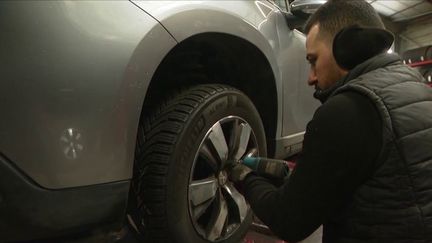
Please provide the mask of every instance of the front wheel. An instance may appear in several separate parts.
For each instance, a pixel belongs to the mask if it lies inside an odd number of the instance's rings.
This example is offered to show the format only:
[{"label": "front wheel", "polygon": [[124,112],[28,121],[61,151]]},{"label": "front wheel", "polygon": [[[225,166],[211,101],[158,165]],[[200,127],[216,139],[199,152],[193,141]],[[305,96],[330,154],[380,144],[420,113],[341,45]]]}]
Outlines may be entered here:
[{"label": "front wheel", "polygon": [[228,159],[240,159],[247,154],[266,156],[266,144],[263,126],[259,115],[252,102],[241,92],[228,86],[218,85],[199,85],[184,91],[167,100],[151,117],[142,120],[139,129],[134,173],[133,192],[136,208],[133,218],[137,229],[151,242],[239,242],[248,229],[252,215],[250,208],[243,197],[231,183],[225,170],[225,164]]}]

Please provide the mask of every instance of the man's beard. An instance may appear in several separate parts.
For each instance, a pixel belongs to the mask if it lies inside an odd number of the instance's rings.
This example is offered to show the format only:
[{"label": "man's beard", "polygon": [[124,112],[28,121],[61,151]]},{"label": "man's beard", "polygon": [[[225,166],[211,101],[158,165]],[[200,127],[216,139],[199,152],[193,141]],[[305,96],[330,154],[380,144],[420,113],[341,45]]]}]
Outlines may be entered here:
[{"label": "man's beard", "polygon": [[320,93],[321,95],[323,91],[324,90],[319,87],[317,86],[319,85],[315,85],[315,90],[313,96],[314,98],[320,100]]}]

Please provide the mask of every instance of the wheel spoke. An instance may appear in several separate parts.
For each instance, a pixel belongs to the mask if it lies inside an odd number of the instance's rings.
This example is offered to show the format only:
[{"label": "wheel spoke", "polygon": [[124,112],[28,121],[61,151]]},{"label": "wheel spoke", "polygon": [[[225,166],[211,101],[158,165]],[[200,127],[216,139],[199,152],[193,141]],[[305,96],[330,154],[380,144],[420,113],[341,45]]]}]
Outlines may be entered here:
[{"label": "wheel spoke", "polygon": [[239,134],[234,136],[236,140],[234,144],[235,146],[233,150],[234,154],[233,153],[233,158],[237,160],[241,159],[241,158],[245,153],[248,145],[251,132],[251,127],[246,123],[241,123],[238,127],[234,127],[233,129],[233,133],[237,134]]},{"label": "wheel spoke", "polygon": [[212,127],[212,131],[209,135],[209,140],[210,140],[218,155],[221,163],[222,169],[228,155],[228,148],[224,134],[221,126],[219,122]]},{"label": "wheel spoke", "polygon": [[212,169],[214,172],[218,171],[219,167],[219,165],[218,161],[211,152],[211,151],[206,144],[203,144],[201,147],[199,152],[202,157]]},{"label": "wheel spoke", "polygon": [[231,158],[236,149],[238,144],[239,137],[241,132],[240,133],[239,119],[238,121],[237,119],[233,121],[232,128],[230,134],[230,139],[229,144],[230,154]]},{"label": "wheel spoke", "polygon": [[234,202],[237,209],[239,213],[240,218],[239,219],[239,223],[241,223],[247,215],[248,209],[249,208],[244,197],[243,197],[231,183],[226,183],[223,188],[225,189],[230,198],[227,198],[227,200],[231,200]]},{"label": "wheel spoke", "polygon": [[192,181],[192,182],[189,186],[189,196],[193,206],[197,206],[215,197],[218,187],[218,182],[216,178],[214,177],[210,177],[212,178],[208,178],[201,180]]},{"label": "wheel spoke", "polygon": [[217,204],[207,227],[207,239],[211,241],[215,241],[217,239],[221,237],[228,215],[228,209],[227,204],[224,198],[221,194],[219,194]]},{"label": "wheel spoke", "polygon": [[253,148],[249,150],[248,151],[245,156],[248,157],[255,157],[259,155],[258,153],[258,149],[257,148]]},{"label": "wheel spoke", "polygon": [[206,211],[212,203],[214,200],[214,198],[212,198],[212,199],[205,202],[199,205],[193,209],[193,216],[195,220],[198,220]]}]

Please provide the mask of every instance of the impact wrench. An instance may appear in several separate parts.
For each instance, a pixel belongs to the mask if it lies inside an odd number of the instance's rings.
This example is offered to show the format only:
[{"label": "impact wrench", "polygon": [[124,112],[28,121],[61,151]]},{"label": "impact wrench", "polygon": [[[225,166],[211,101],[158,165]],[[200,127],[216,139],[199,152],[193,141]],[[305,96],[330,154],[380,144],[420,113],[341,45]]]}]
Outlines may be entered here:
[{"label": "impact wrench", "polygon": [[248,167],[254,171],[257,175],[265,177],[269,179],[282,179],[289,175],[290,169],[294,167],[294,164],[291,162],[283,160],[266,158],[260,157],[251,157],[247,156],[239,161],[233,161],[233,163],[240,163]]}]

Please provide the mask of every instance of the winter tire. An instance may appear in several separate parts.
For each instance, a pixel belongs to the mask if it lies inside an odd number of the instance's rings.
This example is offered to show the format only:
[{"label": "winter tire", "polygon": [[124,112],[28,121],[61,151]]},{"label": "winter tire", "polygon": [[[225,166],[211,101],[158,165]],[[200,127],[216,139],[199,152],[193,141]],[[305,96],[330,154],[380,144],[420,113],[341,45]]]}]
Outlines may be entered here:
[{"label": "winter tire", "polygon": [[240,242],[247,230],[251,221],[252,215],[249,205],[229,180],[224,166],[228,159],[239,159],[248,154],[266,156],[266,144],[263,126],[259,115],[253,104],[245,94],[231,87],[217,84],[208,84],[193,87],[183,91],[166,100],[151,116],[141,120],[137,141],[133,186],[131,196],[136,208],[133,217],[135,226],[149,242],[184,242],[188,243],[209,242]]}]

